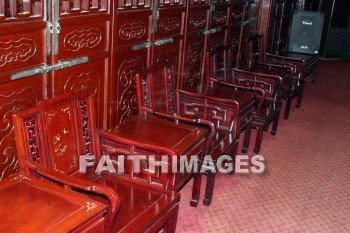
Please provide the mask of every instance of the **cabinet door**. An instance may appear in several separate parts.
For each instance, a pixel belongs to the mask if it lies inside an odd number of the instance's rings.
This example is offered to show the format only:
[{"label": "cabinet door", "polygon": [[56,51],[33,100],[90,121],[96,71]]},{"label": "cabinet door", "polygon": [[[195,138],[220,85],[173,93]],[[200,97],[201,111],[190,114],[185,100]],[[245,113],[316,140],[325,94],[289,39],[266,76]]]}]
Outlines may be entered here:
[{"label": "cabinet door", "polygon": [[205,33],[207,31],[209,23],[209,1],[204,2],[190,1],[187,5],[187,10],[185,30],[185,37],[183,54],[182,59],[182,68],[180,88],[187,90],[191,89],[204,81],[204,76],[203,78],[204,70],[206,43],[207,37]]},{"label": "cabinet door", "polygon": [[70,1],[72,0],[52,0],[52,6],[51,22],[53,22],[54,31],[52,38],[51,64],[58,64],[61,62],[69,62],[84,63],[84,65],[77,65],[71,68],[61,69],[51,72],[49,82],[49,95],[54,96],[69,92],[75,92],[87,89],[91,89],[95,94],[95,108],[97,119],[97,127],[106,128],[107,124],[107,109],[108,103],[106,87],[110,81],[108,79],[110,54],[109,50],[110,46],[110,39],[109,35],[111,18],[109,1],[105,0],[88,1],[80,0]]},{"label": "cabinet door", "polygon": [[154,9],[153,15],[152,36],[152,45],[151,65],[164,59],[172,59],[175,63],[175,75],[179,81],[180,67],[179,63],[182,56],[182,50],[184,35],[185,9],[185,2],[182,0],[155,0]]},{"label": "cabinet door", "polygon": [[217,47],[220,46],[226,46],[227,44],[228,32],[230,23],[231,5],[230,1],[216,1],[214,0],[212,4],[211,10],[210,23],[210,27],[209,25],[210,31],[208,47],[208,51],[213,50]]},{"label": "cabinet door", "polygon": [[[44,19],[44,1],[10,1],[0,0],[0,117],[0,180],[19,171],[18,166],[12,120],[12,114],[14,113],[36,105],[37,101],[43,99],[45,75],[39,73],[39,67],[42,67],[46,62],[46,23]],[[33,146],[31,150],[35,151],[37,147]]]},{"label": "cabinet door", "polygon": [[116,18],[113,29],[114,49],[112,52],[112,80],[110,89],[111,93],[109,99],[111,99],[111,107],[110,112],[111,114],[110,127],[114,127],[119,124],[123,123],[131,117],[137,114],[137,99],[135,78],[135,74],[142,71],[150,64],[151,36],[152,12],[150,1],[135,1],[132,6],[119,1],[115,8]]}]

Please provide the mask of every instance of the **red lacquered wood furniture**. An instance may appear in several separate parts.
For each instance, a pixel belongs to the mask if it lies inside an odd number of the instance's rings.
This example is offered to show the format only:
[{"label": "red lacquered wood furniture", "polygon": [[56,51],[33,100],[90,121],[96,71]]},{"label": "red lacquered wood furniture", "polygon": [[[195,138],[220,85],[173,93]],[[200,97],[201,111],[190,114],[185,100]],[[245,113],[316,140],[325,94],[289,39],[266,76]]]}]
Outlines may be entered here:
[{"label": "red lacquered wood furniture", "polygon": [[[246,39],[247,67],[243,68],[249,71],[269,74],[281,76],[283,81],[282,90],[282,98],[286,100],[286,105],[284,115],[284,119],[288,119],[291,107],[291,103],[294,98],[297,98],[297,102],[296,107],[300,107],[302,100],[304,88],[304,76],[299,73],[305,68],[299,66],[304,64],[300,63],[295,64],[292,58],[284,57],[277,61],[277,56],[269,54],[266,54],[264,48],[263,35],[256,34]],[[274,60],[266,59],[273,56]]]},{"label": "red lacquered wood furniture", "polygon": [[[81,192],[108,205],[105,228],[105,232],[156,232],[162,228],[167,232],[175,232],[178,210],[179,194],[171,191],[175,181],[174,174],[164,173],[155,173],[148,171],[147,160],[141,161],[143,165],[140,173],[133,173],[133,160],[128,160],[123,164],[124,172],[119,171],[115,173],[104,171],[96,173],[95,166],[85,172],[79,172],[79,161],[82,160],[79,155],[96,155],[97,162],[103,153],[108,151],[119,156],[128,156],[136,154],[142,154],[148,149],[161,154],[166,150],[162,147],[151,146],[146,142],[134,142],[95,128],[93,97],[89,91],[85,91],[75,94],[71,93],[46,100],[41,102],[35,107],[18,113],[13,116],[15,128],[16,142],[20,168],[23,174],[40,176],[73,189]],[[171,122],[154,121],[154,125],[164,125],[170,133],[173,128]],[[206,130],[193,132],[200,137],[205,134]],[[147,125],[147,120],[141,119],[135,123]],[[142,133],[142,127],[140,127],[139,135]]]},{"label": "red lacquered wood furniture", "polygon": [[230,47],[218,47],[217,49],[211,52],[206,54],[208,82],[214,85],[224,86],[251,92],[253,90],[257,97],[260,101],[254,110],[251,127],[258,130],[254,151],[255,153],[259,153],[261,146],[264,129],[268,128],[269,124],[273,123],[271,134],[275,135],[277,130],[281,108],[281,95],[282,79],[280,76],[250,72],[232,68],[232,52]]},{"label": "red lacquered wood furniture", "polygon": [[1,220],[0,227],[0,232],[96,232],[103,233],[105,224],[104,215],[106,211],[106,205],[95,201],[71,191],[66,190],[61,187],[40,180],[30,176],[18,174],[0,182],[0,203],[1,207],[0,216]]},{"label": "red lacquered wood furniture", "polygon": [[[208,127],[211,127],[211,133],[208,138],[207,144],[204,150],[204,155],[211,155],[215,161],[221,155],[230,155],[234,158],[237,150],[239,119],[240,106],[238,102],[253,102],[251,95],[246,95],[232,94],[232,90],[225,98],[217,98],[217,91],[210,88],[206,94],[200,93],[193,93],[181,90],[175,88],[174,63],[171,59],[164,62],[159,63],[145,71],[136,77],[138,92],[140,95],[139,100],[139,112],[145,115],[152,115],[165,116],[170,114],[179,119],[194,119],[187,122],[206,123]],[[208,171],[208,175],[205,199],[203,204],[208,205],[211,203],[215,174]],[[201,182],[201,174],[196,174],[195,178],[193,193],[192,205],[197,205],[199,198],[199,193]],[[199,160],[203,161],[203,153]],[[249,115],[249,111],[245,111],[245,114]],[[234,100],[235,97],[238,101]]]},{"label": "red lacquered wood furniture", "polygon": [[[177,90],[177,108],[181,116],[194,118],[205,119],[213,123],[215,128],[215,133],[213,139],[209,141],[209,147],[206,154],[211,156],[215,164],[220,155],[230,155],[234,163],[240,133],[245,131],[244,143],[243,147],[248,151],[250,137],[252,114],[255,104],[255,98],[253,94],[240,91],[233,91],[229,89],[207,84],[202,84],[187,91],[183,90]],[[207,179],[206,190],[205,197],[203,201],[204,205],[210,205],[212,201],[215,177],[215,173],[210,169],[206,169]],[[164,66],[171,74],[171,62]],[[245,87],[250,90],[253,88]]]}]

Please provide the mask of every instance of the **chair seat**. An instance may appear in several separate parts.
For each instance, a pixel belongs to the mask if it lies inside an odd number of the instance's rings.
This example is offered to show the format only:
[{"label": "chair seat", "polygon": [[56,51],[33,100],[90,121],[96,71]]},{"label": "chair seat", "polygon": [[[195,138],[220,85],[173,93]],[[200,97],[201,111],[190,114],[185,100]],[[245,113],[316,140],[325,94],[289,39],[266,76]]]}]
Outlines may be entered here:
[{"label": "chair seat", "polygon": [[176,124],[170,121],[158,118],[151,118],[145,119],[138,117],[134,117],[129,120],[121,125],[117,126],[110,132],[128,140],[135,141],[147,144],[171,149],[178,155],[184,153],[189,146],[201,139],[205,137],[208,130],[204,127],[202,127],[180,123]]},{"label": "chair seat", "polygon": [[[119,195],[121,206],[113,228],[113,232],[140,232],[145,229],[146,229],[151,225],[162,219],[170,209],[176,205],[180,198],[180,194],[169,191],[166,193],[149,189],[126,181],[118,180],[118,178],[110,174],[103,174],[99,176],[92,174],[75,174],[80,178],[103,185],[107,186],[115,190]],[[102,202],[106,202],[106,199],[96,197],[92,197]]]}]

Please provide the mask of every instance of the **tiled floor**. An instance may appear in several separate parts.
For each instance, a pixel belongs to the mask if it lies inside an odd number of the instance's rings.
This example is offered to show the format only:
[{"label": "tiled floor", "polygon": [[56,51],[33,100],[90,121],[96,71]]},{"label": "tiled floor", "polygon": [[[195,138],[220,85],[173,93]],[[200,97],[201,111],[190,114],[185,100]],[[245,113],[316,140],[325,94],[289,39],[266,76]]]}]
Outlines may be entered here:
[{"label": "tiled floor", "polygon": [[[316,83],[307,83],[303,102],[301,109],[292,108],[289,120],[281,119],[278,134],[274,137],[265,132],[261,154],[265,157],[267,169],[262,175],[251,174],[247,175],[231,175],[219,174],[216,180],[214,198],[211,206],[207,207],[200,204],[196,209],[189,206],[191,182],[180,191],[182,196],[177,228],[177,232],[229,232],[292,232],[343,232],[350,233],[350,65],[350,61],[321,61],[318,76]],[[255,139],[255,132],[253,131],[251,140]],[[253,155],[252,148],[248,154]]]}]

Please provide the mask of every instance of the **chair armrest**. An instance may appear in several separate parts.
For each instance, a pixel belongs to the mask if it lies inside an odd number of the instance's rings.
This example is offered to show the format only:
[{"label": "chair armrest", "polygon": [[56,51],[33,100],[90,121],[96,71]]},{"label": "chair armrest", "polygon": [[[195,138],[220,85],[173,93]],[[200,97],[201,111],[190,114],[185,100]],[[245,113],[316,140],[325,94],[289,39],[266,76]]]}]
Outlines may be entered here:
[{"label": "chair armrest", "polygon": [[295,65],[288,63],[276,63],[274,62],[272,63],[260,61],[256,61],[256,65],[258,65],[266,67],[270,69],[282,69],[288,71],[290,71],[291,74],[294,74],[296,72],[296,68]]},{"label": "chair armrest", "polygon": [[232,69],[233,74],[232,75],[236,81],[238,81],[240,85],[241,83],[239,82],[246,82],[247,85],[249,85],[262,88],[266,93],[266,96],[273,98],[278,94],[282,87],[283,83],[282,77],[281,76],[262,73],[248,71],[242,70],[235,68]]},{"label": "chair armrest", "polygon": [[111,231],[118,212],[120,208],[120,200],[118,194],[111,188],[106,186],[102,186],[98,184],[91,182],[78,178],[61,173],[51,169],[45,168],[30,161],[26,161],[26,165],[28,169],[37,174],[41,176],[57,182],[63,184],[66,189],[70,187],[82,190],[99,194],[104,196],[108,199],[110,204],[106,216],[106,230]]},{"label": "chair armrest", "polygon": [[295,74],[300,78],[302,79],[304,77],[301,77],[304,72],[305,64],[305,60],[301,58],[292,57],[288,57],[284,56],[276,55],[268,53],[267,54],[266,52],[265,57],[266,62],[273,63],[288,64],[292,66],[294,66],[294,74]]},{"label": "chair armrest", "polygon": [[[177,122],[181,122],[206,126],[209,127],[210,131],[207,137],[205,149],[204,154],[205,155],[209,152],[210,146],[213,139],[217,132],[217,130],[214,124],[210,121],[205,119],[197,118],[190,118],[176,115],[172,115],[161,112],[156,111],[153,109],[144,107],[143,109],[152,114],[166,119],[171,119]],[[179,101],[176,102],[179,103]]]},{"label": "chair armrest", "polygon": [[258,114],[261,110],[261,108],[266,99],[266,93],[262,88],[253,86],[246,86],[235,83],[230,83],[228,82],[215,79],[212,79],[212,82],[217,84],[222,85],[227,87],[236,88],[249,91],[255,92],[260,94],[260,99],[257,105],[257,106],[256,110]]},{"label": "chair armrest", "polygon": [[[110,140],[116,142],[122,142],[128,145],[133,145],[142,148],[150,150],[154,150],[161,151],[170,155],[175,155],[174,151],[164,147],[146,144],[141,142],[128,139],[126,139],[117,135],[112,132],[101,129],[96,128],[94,131],[98,145],[100,140],[99,138],[102,137]],[[96,148],[97,153],[99,151],[101,150],[98,148]]]}]

